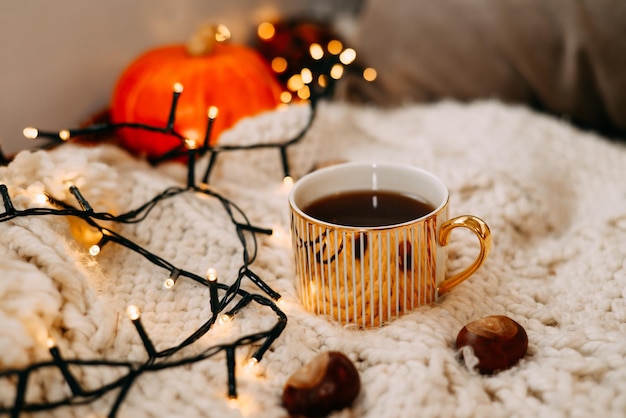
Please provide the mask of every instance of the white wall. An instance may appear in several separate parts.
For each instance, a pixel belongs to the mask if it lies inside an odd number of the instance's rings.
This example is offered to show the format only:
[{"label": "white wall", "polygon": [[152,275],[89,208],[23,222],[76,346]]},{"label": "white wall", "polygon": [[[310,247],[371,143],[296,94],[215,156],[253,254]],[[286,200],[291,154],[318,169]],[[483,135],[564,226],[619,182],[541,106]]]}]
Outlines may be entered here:
[{"label": "white wall", "polygon": [[226,24],[232,32],[234,41],[245,43],[261,20],[302,14],[325,16],[352,10],[359,0],[143,0],[109,0],[103,1],[69,0],[22,0],[5,2],[0,9],[0,143],[5,153],[9,155],[26,148],[32,148],[34,144],[22,137],[23,127],[31,126],[54,131],[73,127],[107,106],[116,78],[130,61],[146,49],[163,44],[185,41],[201,22],[217,22]]}]

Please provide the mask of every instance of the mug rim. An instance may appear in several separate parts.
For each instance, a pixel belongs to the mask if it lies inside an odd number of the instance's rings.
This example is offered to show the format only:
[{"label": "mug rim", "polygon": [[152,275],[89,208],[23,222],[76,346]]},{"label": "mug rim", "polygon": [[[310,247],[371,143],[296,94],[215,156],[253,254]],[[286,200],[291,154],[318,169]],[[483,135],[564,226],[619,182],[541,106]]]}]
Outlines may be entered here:
[{"label": "mug rim", "polygon": [[[421,222],[427,219],[438,216],[446,208],[449,201],[449,190],[443,181],[437,176],[431,172],[422,168],[408,164],[384,162],[345,162],[326,167],[321,168],[306,174],[295,182],[289,192],[288,201],[291,209],[307,221],[321,226],[356,231],[381,231],[393,229]],[[317,177],[327,175],[331,172],[351,169],[352,168],[369,168],[373,170],[380,168],[384,169],[389,168],[412,171],[428,178],[434,183],[438,185],[443,192],[443,199],[437,204],[433,210],[425,215],[400,223],[376,226],[360,226],[344,225],[321,220],[313,217],[302,210],[302,209],[295,201],[295,196],[299,189],[306,183]],[[322,195],[327,197],[331,193],[327,193]]]}]

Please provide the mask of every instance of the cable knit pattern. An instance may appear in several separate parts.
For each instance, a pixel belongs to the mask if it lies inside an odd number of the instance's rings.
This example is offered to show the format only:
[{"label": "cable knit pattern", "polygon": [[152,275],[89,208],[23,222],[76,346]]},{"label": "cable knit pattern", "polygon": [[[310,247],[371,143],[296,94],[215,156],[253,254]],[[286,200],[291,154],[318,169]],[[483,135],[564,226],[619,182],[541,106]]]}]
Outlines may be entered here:
[{"label": "cable knit pattern", "polygon": [[[288,211],[279,157],[272,149],[221,154],[211,178],[211,186],[241,207],[254,225],[274,228],[275,235],[259,237],[259,253],[252,269],[284,297],[281,306],[290,318],[287,327],[260,364],[257,377],[238,373],[239,408],[232,409],[226,398],[226,368],[223,354],[189,366],[143,375],[132,388],[118,414],[122,417],[286,417],[280,401],[287,377],[321,350],[340,350],[355,362],[362,376],[362,391],[351,409],[337,412],[334,417],[624,417],[626,409],[626,147],[524,108],[484,101],[471,104],[445,103],[388,110],[323,103],[310,130],[298,146],[288,149],[296,178],[318,163],[337,160],[402,162],[428,169],[443,179],[451,191],[450,215],[475,214],[491,226],[495,246],[484,267],[434,305],[420,308],[378,329],[363,331],[341,327],[304,311],[296,298],[288,228]],[[67,218],[46,217],[19,218],[0,224],[0,367],[6,369],[49,358],[44,338],[53,335],[65,357],[145,360],[146,353],[124,310],[129,303],[141,307],[145,327],[158,349],[177,344],[210,317],[208,290],[182,278],[171,291],[162,288],[166,273],[125,248],[109,243],[95,259],[73,238]],[[16,208],[38,207],[33,195],[44,190],[59,200],[73,201],[66,182],[73,181],[95,209],[121,213],[137,207],[170,185],[185,185],[186,167],[173,163],[154,168],[109,145],[83,147],[67,144],[51,151],[22,152],[8,167],[0,168],[0,182],[6,184]],[[233,279],[243,257],[231,223],[217,202],[188,193],[161,203],[141,224],[112,226],[115,230],[183,268],[202,274],[212,265],[223,280]],[[479,375],[462,364],[453,345],[458,331],[469,321],[495,314],[507,315],[526,327],[530,341],[528,354],[519,364],[490,378]],[[254,117],[225,134],[229,144],[272,141],[270,132],[292,131],[307,118],[301,110]],[[252,305],[230,323],[216,328],[189,350],[198,350],[272,325],[275,316]],[[29,384],[28,401],[54,400],[69,391],[58,373],[41,373]],[[453,233],[448,268],[452,274],[473,260],[477,246],[471,234]],[[107,396],[91,404],[54,410],[44,416],[75,417],[107,414],[114,397]],[[94,387],[117,378],[119,371],[86,368],[75,373],[84,385]],[[0,381],[0,402],[11,405],[15,388],[10,382]],[[206,159],[196,165],[200,177]],[[258,291],[250,282],[244,282],[247,289]],[[236,352],[241,360],[251,353]]]}]

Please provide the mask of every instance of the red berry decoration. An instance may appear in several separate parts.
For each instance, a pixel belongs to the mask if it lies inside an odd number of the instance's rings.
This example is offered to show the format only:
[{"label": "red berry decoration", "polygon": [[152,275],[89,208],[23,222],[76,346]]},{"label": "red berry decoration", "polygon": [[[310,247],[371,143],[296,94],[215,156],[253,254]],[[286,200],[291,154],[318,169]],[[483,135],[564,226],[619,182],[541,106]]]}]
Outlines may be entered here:
[{"label": "red berry decoration", "polygon": [[319,354],[289,377],[284,388],[282,400],[285,407],[290,414],[308,417],[315,417],[324,416],[335,410],[339,410],[350,406],[360,391],[360,377],[358,371],[350,359],[341,352],[330,351]]},{"label": "red berry decoration", "polygon": [[457,336],[456,343],[457,350],[467,346],[471,347],[478,360],[477,370],[482,374],[489,374],[512,367],[526,354],[528,345],[527,333],[521,325],[506,316],[497,315],[483,318],[472,322],[463,327]]}]

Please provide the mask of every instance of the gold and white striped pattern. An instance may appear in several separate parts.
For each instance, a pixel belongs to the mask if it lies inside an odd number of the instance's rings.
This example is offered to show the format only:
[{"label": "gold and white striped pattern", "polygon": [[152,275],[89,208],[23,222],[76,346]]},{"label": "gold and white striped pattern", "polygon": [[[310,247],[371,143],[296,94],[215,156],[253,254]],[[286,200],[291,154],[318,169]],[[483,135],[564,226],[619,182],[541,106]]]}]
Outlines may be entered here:
[{"label": "gold and white striped pattern", "polygon": [[436,298],[438,280],[444,277],[445,262],[438,263],[437,257],[445,261],[445,247],[438,248],[437,239],[438,225],[445,220],[447,204],[441,211],[422,220],[400,226],[362,230],[356,228],[334,227],[315,222],[292,212],[291,223],[299,297],[306,309],[317,314],[330,316],[342,324],[354,324],[363,328],[377,327],[394,318],[419,306],[433,302]]},{"label": "gold and white striped pattern", "polygon": [[[345,325],[352,324],[362,328],[377,327],[419,306],[431,303],[469,277],[483,264],[490,250],[492,242],[489,228],[483,220],[471,215],[462,215],[448,220],[449,193],[444,183],[434,175],[416,167],[390,163],[361,163],[356,162],[335,165],[319,169],[301,178],[292,188],[289,197],[291,212],[291,228],[299,297],[306,309],[314,313],[331,317]],[[303,209],[308,204],[322,197],[353,190],[386,190],[420,197],[434,205],[435,210],[426,216],[398,225],[363,228],[343,226],[321,221],[306,214]],[[475,234],[480,244],[480,252],[471,264],[451,277],[446,277],[447,246],[452,231],[459,227],[467,228]]]}]

